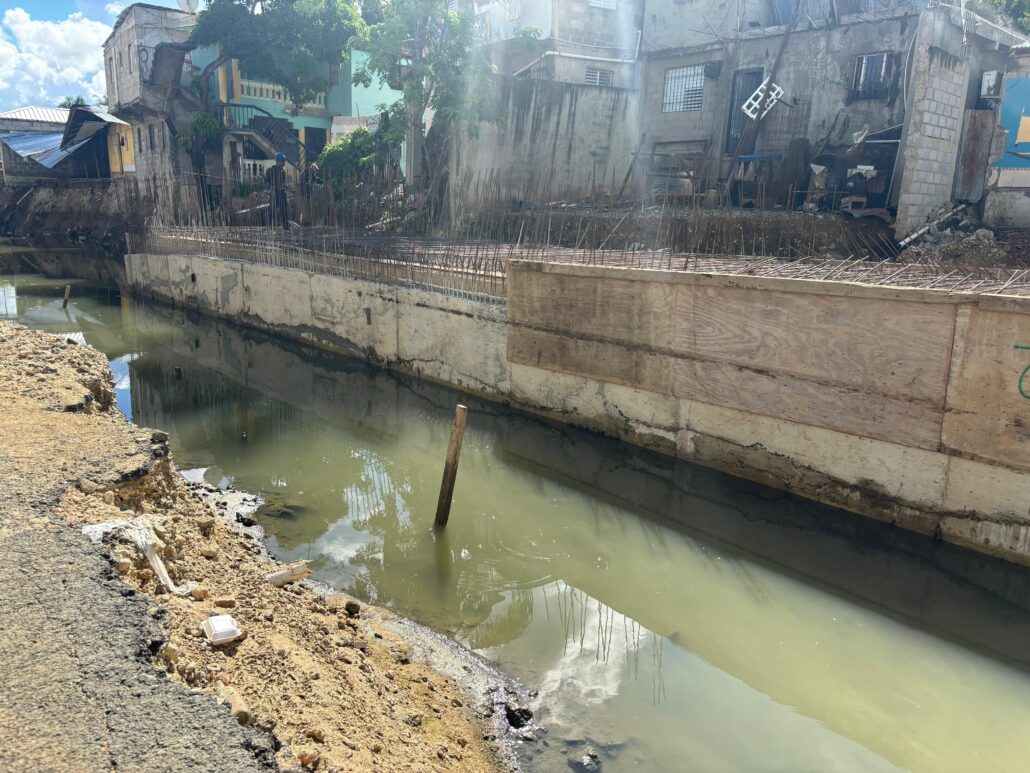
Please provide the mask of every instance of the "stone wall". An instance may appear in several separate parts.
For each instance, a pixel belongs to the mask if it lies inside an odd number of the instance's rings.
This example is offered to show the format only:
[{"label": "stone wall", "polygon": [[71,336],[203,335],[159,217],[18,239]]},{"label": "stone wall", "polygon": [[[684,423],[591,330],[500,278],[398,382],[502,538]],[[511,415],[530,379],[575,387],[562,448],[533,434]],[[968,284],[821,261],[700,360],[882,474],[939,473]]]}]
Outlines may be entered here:
[{"label": "stone wall", "polygon": [[375,362],[874,518],[1012,560],[1030,564],[1030,438],[1024,419],[1030,395],[1030,299],[837,283],[513,262],[509,271],[507,308],[431,292],[251,264],[200,257],[131,255],[125,259],[129,284],[138,293]]}]

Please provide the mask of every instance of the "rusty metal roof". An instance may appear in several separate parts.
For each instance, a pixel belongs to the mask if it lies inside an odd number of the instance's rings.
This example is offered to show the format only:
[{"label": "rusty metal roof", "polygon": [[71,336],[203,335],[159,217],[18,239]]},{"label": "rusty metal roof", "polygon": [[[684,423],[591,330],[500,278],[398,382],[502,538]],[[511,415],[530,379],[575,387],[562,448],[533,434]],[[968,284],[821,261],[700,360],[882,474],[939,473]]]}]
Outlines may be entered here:
[{"label": "rusty metal roof", "polygon": [[0,119],[45,122],[65,125],[70,112],[67,108],[27,106],[0,113]]}]

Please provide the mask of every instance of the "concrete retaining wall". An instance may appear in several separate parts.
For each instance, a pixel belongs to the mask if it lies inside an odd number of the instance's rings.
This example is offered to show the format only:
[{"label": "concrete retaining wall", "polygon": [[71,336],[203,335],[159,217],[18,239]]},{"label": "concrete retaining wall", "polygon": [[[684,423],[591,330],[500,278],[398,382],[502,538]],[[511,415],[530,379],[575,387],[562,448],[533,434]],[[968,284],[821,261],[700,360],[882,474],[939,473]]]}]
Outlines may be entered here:
[{"label": "concrete retaining wall", "polygon": [[1030,299],[820,282],[512,262],[508,275],[508,308],[433,293],[272,267],[195,257],[132,255],[126,261],[129,283],[137,292],[383,364],[846,509],[1013,560],[1030,564],[1030,374],[1030,309]]}]

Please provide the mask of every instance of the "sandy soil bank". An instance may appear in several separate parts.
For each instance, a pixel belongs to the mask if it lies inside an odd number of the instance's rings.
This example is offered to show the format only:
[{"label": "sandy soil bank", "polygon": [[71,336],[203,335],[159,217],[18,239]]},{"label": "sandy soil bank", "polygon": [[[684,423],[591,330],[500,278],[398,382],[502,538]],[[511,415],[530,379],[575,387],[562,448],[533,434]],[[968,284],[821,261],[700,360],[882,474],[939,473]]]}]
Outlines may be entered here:
[{"label": "sandy soil bank", "polygon": [[[162,683],[171,680],[216,708],[217,723],[238,721],[249,738],[267,737],[275,756],[255,754],[253,767],[270,764],[286,769],[412,771],[496,771],[515,767],[510,751],[517,732],[508,727],[506,708],[519,700],[514,688],[482,661],[383,611],[305,583],[276,588],[265,577],[276,568],[246,527],[253,498],[187,482],[175,471],[164,432],[134,427],[113,406],[113,389],[106,362],[100,352],[0,321],[0,457],[9,469],[0,496],[52,502],[51,513],[78,537],[84,526],[130,522],[156,536],[158,553],[180,595],[168,592],[126,530],[107,532],[98,547],[116,577],[110,593],[130,601],[133,588],[149,602],[148,613],[162,631],[151,643],[147,667]],[[218,648],[208,643],[199,626],[209,616],[230,613],[247,633],[246,639]],[[211,769],[236,770],[237,764],[227,760]],[[0,531],[18,524],[16,512]]]}]

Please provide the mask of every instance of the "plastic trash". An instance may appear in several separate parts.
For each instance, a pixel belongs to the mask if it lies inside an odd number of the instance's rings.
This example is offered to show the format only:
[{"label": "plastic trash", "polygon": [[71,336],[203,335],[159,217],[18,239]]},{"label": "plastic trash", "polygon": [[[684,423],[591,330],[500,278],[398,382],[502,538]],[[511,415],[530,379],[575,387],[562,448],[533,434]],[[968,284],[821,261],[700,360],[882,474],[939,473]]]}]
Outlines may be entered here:
[{"label": "plastic trash", "polygon": [[243,630],[239,628],[234,618],[230,615],[214,615],[203,621],[201,626],[209,641],[216,645],[225,644],[243,638],[244,634]]}]

